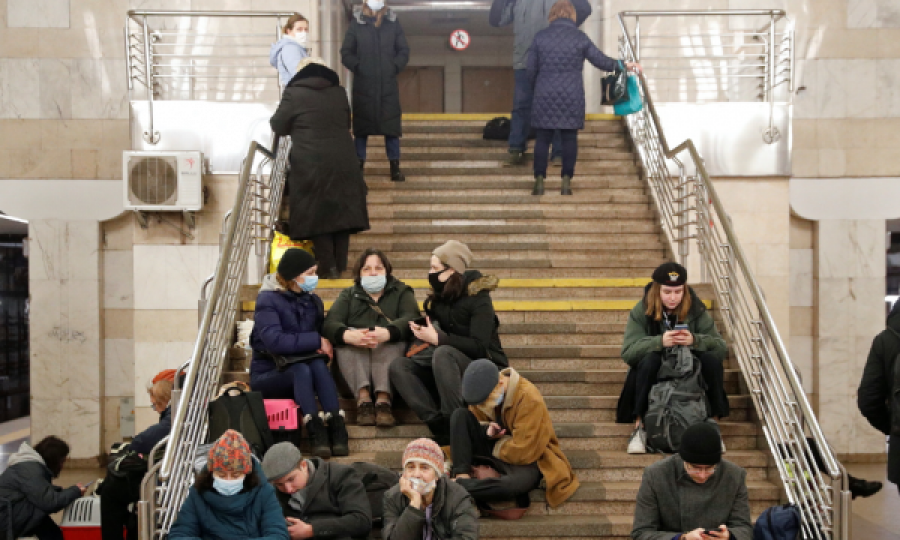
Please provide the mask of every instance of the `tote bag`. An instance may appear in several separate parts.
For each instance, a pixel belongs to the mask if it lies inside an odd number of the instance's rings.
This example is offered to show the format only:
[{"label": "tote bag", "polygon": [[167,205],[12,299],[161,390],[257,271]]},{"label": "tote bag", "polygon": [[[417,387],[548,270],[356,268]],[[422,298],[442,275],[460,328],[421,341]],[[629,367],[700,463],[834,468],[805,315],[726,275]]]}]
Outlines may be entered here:
[{"label": "tote bag", "polygon": [[628,99],[615,104],[614,107],[615,115],[623,116],[635,113],[642,110],[643,104],[639,88],[639,82],[637,76],[633,74],[629,74],[627,83],[628,93]]}]

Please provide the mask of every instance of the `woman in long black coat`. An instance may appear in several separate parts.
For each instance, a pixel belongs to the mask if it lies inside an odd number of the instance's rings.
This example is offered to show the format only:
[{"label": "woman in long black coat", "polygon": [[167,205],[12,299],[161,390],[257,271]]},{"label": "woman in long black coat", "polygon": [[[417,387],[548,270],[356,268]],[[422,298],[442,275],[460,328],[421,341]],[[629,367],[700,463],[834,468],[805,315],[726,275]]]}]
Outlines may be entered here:
[{"label": "woman in long black coat", "polygon": [[392,181],[404,181],[405,177],[400,170],[400,138],[402,134],[402,114],[397,76],[407,65],[409,58],[409,48],[402,28],[395,13],[384,5],[382,0],[367,0],[360,10],[355,11],[341,49],[342,64],[354,74],[352,91],[353,127],[357,154],[361,168],[365,165],[367,140],[370,135],[383,135],[390,165]]},{"label": "woman in long black coat", "polygon": [[341,87],[337,74],[322,63],[321,59],[305,59],[297,73],[285,88],[279,107],[269,122],[273,132],[281,136],[290,135],[292,140],[290,182],[290,235],[293,240],[308,239],[313,241],[320,272],[330,278],[336,278],[346,270],[350,235],[370,228],[366,200],[367,188],[356,161],[352,138],[350,134],[350,109],[345,90]]}]

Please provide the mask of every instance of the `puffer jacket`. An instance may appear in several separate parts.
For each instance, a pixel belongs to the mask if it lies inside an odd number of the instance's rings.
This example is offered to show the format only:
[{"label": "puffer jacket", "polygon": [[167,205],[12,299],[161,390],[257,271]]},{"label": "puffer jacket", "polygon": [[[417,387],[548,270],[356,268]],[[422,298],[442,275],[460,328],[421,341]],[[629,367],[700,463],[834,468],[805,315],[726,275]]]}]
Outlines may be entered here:
[{"label": "puffer jacket", "polygon": [[[410,341],[412,335],[408,323],[418,318],[420,313],[413,288],[393,277],[389,277],[381,296],[376,301],[357,283],[341,292],[329,310],[324,322],[322,334],[335,345],[344,345],[343,332],[349,328],[360,328],[383,327],[387,328],[391,336],[390,342]],[[376,311],[376,306],[383,315]]]},{"label": "puffer jacket", "polygon": [[874,338],[869,353],[858,390],[857,402],[859,410],[872,426],[886,435],[891,435],[888,453],[888,480],[896,484],[900,482],[900,418],[892,414],[892,405],[896,408],[900,403],[894,403],[896,391],[900,390],[895,382],[895,362],[900,352],[900,300],[893,307],[887,318],[886,328]]},{"label": "puffer jacket", "polygon": [[[489,24],[496,27],[514,24],[513,69],[526,69],[528,52],[536,34],[549,25],[548,19],[551,8],[558,0],[493,0],[489,14]],[[580,26],[593,13],[589,0],[571,0],[576,12],[576,25]]]},{"label": "puffer jacket", "polygon": [[283,87],[287,86],[297,71],[297,67],[302,59],[309,56],[307,49],[290,36],[284,36],[278,41],[272,44],[270,51],[270,65],[278,70],[280,83]]},{"label": "puffer jacket", "polygon": [[251,367],[251,379],[254,373],[264,373],[275,369],[274,361],[267,353],[282,355],[301,355],[313,353],[321,347],[321,330],[324,319],[324,303],[315,293],[297,293],[283,289],[277,282],[274,274],[265,276],[256,301],[254,327],[250,337],[250,344],[254,352]]},{"label": "puffer jacket", "polygon": [[494,276],[483,276],[478,270],[468,270],[463,275],[465,294],[458,299],[450,301],[437,297],[426,301],[424,308],[431,320],[439,323],[439,345],[450,345],[472,359],[488,358],[501,368],[508,367],[508,361],[501,344],[499,336],[499,320],[496,316],[490,294],[499,284],[499,279]]},{"label": "puffer jacket", "polygon": [[[431,526],[433,540],[478,540],[478,514],[474,502],[468,492],[456,482],[449,481],[446,476],[438,479],[432,504]],[[427,523],[425,511],[413,508],[409,505],[409,499],[402,493],[399,484],[389,489],[384,495],[384,525],[381,537],[385,540],[422,540]]]},{"label": "puffer jacket", "polygon": [[254,470],[260,477],[260,484],[248,491],[244,491],[232,496],[224,496],[213,489],[201,491],[192,486],[187,497],[180,510],[178,516],[168,535],[169,539],[223,540],[246,539],[271,540],[289,540],[286,523],[275,494],[275,488],[265,479],[258,462],[254,460]]},{"label": "puffer jacket", "polygon": [[52,474],[41,456],[27,443],[22,443],[17,453],[10,457],[7,468],[0,476],[0,538],[7,539],[10,511],[12,516],[11,528],[15,538],[29,532],[46,517],[63,509],[81,497],[81,491],[76,485],[65,489],[52,485]]}]

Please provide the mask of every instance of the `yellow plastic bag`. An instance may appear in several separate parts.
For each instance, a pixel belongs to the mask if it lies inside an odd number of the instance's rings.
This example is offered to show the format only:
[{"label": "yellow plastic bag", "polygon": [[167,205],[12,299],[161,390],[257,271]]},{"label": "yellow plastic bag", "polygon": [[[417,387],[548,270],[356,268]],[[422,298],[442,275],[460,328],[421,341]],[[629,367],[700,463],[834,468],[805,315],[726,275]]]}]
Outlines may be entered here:
[{"label": "yellow plastic bag", "polygon": [[270,260],[269,273],[275,273],[279,263],[285,251],[292,248],[297,248],[302,249],[314,255],[313,244],[311,240],[306,240],[294,241],[288,236],[275,231],[270,250]]}]

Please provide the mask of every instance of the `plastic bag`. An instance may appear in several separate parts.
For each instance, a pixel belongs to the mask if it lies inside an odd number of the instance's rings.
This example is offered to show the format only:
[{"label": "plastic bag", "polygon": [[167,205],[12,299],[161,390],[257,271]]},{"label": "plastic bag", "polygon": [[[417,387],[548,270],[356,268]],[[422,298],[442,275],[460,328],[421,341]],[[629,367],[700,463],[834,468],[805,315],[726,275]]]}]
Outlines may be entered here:
[{"label": "plastic bag", "polygon": [[281,258],[287,249],[296,248],[302,249],[314,255],[312,241],[306,240],[294,241],[288,236],[276,231],[271,244],[270,257],[269,273],[275,273]]}]

